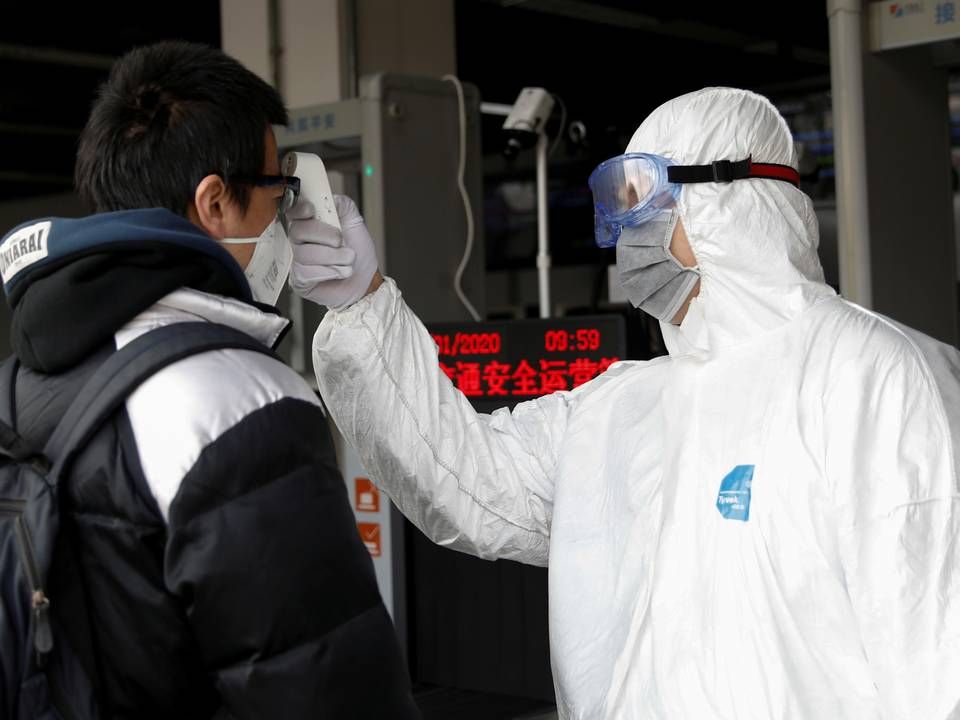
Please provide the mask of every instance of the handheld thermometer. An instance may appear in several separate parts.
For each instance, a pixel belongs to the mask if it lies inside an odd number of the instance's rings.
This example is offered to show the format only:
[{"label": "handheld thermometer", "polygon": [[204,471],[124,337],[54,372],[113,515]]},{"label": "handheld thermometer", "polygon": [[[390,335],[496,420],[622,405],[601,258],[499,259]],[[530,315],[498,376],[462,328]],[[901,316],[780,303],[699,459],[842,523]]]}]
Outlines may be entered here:
[{"label": "handheld thermometer", "polygon": [[340,229],[341,227],[328,177],[323,163],[319,156],[310,153],[290,152],[283,157],[281,165],[283,174],[300,178],[300,195],[310,202],[314,207],[317,218],[326,223]]}]

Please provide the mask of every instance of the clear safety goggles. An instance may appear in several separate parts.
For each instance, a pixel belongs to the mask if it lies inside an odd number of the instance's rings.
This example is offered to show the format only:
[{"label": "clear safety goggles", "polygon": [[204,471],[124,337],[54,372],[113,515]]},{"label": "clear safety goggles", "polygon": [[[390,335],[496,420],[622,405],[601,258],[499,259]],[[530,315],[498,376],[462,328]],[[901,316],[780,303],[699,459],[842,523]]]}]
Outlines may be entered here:
[{"label": "clear safety goggles", "polygon": [[628,153],[602,162],[591,174],[588,181],[594,199],[596,244],[601,247],[615,247],[623,227],[638,227],[665,210],[674,206],[679,196],[682,183],[727,182],[748,178],[776,179],[788,182],[799,188],[800,174],[790,166],[767,163],[753,163],[750,157],[740,161],[721,160],[705,165],[680,166],[661,156],[644,153]]}]

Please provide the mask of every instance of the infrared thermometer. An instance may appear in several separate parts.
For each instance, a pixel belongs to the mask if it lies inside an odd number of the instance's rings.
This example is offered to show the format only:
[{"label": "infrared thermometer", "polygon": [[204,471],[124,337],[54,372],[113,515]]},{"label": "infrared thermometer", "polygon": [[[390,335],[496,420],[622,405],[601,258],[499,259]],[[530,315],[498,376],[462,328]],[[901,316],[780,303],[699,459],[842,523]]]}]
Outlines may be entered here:
[{"label": "infrared thermometer", "polygon": [[323,163],[319,156],[310,153],[290,152],[283,157],[281,164],[283,174],[300,178],[300,195],[311,203],[315,210],[316,218],[339,229],[341,227],[328,177]]}]

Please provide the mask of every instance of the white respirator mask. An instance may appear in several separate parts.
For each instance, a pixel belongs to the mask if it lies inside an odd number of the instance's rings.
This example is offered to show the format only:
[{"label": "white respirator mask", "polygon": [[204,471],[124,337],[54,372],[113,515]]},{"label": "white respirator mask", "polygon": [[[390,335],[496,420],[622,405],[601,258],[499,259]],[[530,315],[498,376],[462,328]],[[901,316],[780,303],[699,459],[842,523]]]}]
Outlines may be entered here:
[{"label": "white respirator mask", "polygon": [[269,305],[276,305],[291,268],[293,259],[293,252],[284,227],[278,214],[259,236],[246,238],[226,238],[220,241],[224,245],[248,244],[256,243],[253,255],[244,272],[250,286],[254,301]]}]

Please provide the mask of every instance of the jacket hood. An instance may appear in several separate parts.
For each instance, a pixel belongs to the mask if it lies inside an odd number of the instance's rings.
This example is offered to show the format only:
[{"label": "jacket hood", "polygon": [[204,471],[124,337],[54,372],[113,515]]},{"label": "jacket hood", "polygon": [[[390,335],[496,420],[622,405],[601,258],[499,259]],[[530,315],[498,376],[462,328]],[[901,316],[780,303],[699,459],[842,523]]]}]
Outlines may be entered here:
[{"label": "jacket hood", "polygon": [[0,269],[7,301],[12,310],[11,345],[23,365],[45,373],[58,373],[75,365],[110,340],[119,328],[163,297],[184,286],[253,303],[243,271],[228,252],[188,220],[162,208],[97,214],[81,219],[46,218],[22,224],[9,232],[0,243]]},{"label": "jacket hood", "polygon": [[[699,351],[713,351],[757,338],[791,321],[821,299],[836,295],[826,284],[817,251],[820,236],[811,198],[788,182],[753,178],[724,183],[683,184],[678,204],[679,213],[701,272],[701,290],[680,327],[661,322],[667,348],[673,355]],[[795,144],[786,122],[768,99],[742,89],[708,88],[673,99],[656,109],[637,130],[625,151],[655,153],[683,165],[701,165],[724,159],[735,161],[750,157],[756,162],[797,166]]]}]

